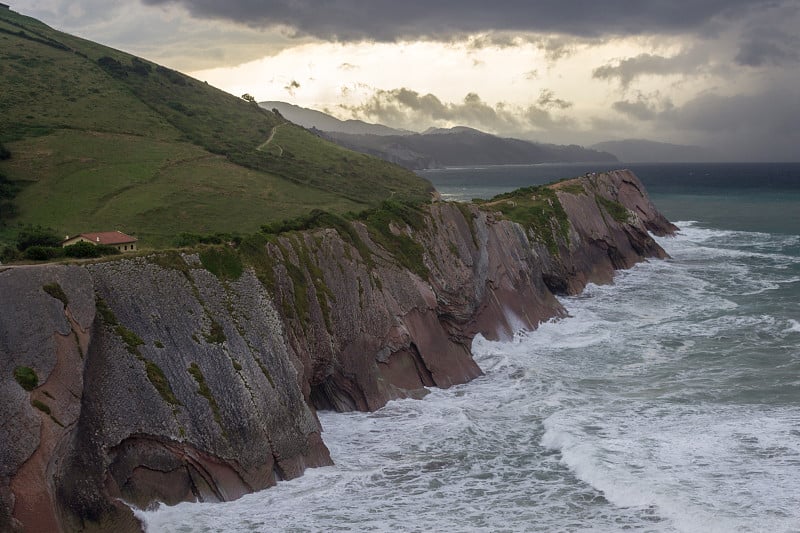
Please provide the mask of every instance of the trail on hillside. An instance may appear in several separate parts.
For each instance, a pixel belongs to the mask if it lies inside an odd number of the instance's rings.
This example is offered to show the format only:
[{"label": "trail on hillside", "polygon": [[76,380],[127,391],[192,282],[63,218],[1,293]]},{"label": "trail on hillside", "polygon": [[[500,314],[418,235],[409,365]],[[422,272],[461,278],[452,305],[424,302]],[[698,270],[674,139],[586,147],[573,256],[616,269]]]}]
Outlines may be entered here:
[{"label": "trail on hillside", "polygon": [[[257,147],[256,150],[263,151],[270,145],[274,138],[276,132],[278,128],[285,125],[287,123],[283,123],[277,125],[272,128],[269,136],[266,141]],[[279,152],[278,157],[282,156],[283,152],[283,148],[279,145],[275,144]]]}]

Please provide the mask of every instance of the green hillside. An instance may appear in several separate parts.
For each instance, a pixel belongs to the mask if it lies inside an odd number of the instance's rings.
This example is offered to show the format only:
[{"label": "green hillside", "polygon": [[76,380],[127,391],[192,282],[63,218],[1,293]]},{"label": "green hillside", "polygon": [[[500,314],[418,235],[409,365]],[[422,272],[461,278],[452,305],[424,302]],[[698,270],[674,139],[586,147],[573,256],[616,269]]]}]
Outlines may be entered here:
[{"label": "green hillside", "polygon": [[177,233],[253,232],[264,223],[300,215],[316,208],[336,212],[359,211],[389,198],[428,199],[430,184],[406,170],[329,143],[251,102],[233,96],[187,76],[130,55],[55,30],[33,19],[0,7],[0,147],[10,151],[10,158],[0,161],[0,242],[10,242],[22,225],[46,225],[64,234],[115,229],[137,235],[145,245],[169,245]]}]

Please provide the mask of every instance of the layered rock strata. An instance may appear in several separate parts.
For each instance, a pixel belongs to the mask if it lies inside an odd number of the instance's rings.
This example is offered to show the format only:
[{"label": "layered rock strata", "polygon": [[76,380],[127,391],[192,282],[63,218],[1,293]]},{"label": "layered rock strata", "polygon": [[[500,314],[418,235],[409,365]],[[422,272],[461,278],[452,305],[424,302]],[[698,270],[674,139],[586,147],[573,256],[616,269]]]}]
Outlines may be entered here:
[{"label": "layered rock strata", "polygon": [[317,229],[269,238],[242,262],[240,251],[229,249],[195,253],[170,252],[85,265],[14,268],[0,272],[0,404],[6,406],[0,426],[0,530],[57,531],[113,530],[136,531],[140,527],[128,505],[144,508],[156,502],[229,500],[303,474],[304,468],[331,464],[314,410],[375,410],[391,399],[424,395],[427,386],[447,387],[469,381],[482,373],[469,352],[474,335],[505,339],[521,328],[533,329],[542,321],[565,313],[554,294],[576,294],[589,282],[610,282],[615,269],[626,268],[645,258],[666,256],[648,233],[667,234],[676,230],[652,205],[637,177],[625,170],[565,181],[551,188],[567,219],[551,223],[552,240],[541,240],[541,228],[525,227],[487,206],[435,203],[423,208],[419,226],[390,222],[391,233],[418,252],[416,269],[379,244],[365,223],[353,222],[345,229]]}]

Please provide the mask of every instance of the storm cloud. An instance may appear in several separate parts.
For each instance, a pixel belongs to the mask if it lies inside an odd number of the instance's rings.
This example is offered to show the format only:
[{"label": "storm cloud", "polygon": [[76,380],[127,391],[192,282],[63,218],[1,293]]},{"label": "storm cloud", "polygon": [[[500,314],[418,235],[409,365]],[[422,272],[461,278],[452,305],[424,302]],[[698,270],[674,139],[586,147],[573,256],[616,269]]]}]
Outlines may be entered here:
[{"label": "storm cloud", "polygon": [[628,137],[712,146],[732,158],[796,160],[800,141],[800,5],[799,0],[560,0],[438,1],[338,0],[326,2],[307,0],[107,0],[36,0],[30,14],[66,31],[114,46],[191,74],[238,95],[247,92],[263,100],[288,98],[301,106],[334,110],[340,119],[358,118],[412,130],[463,125],[502,135],[553,142],[583,144]]},{"label": "storm cloud", "polygon": [[678,33],[691,32],[719,18],[734,18],[746,12],[776,5],[774,0],[642,0],[635,2],[628,0],[541,0],[534,2],[503,0],[488,5],[482,0],[410,0],[403,2],[392,0],[355,0],[332,2],[319,2],[315,0],[229,0],[225,2],[214,0],[142,0],[147,5],[180,4],[195,16],[228,20],[252,26],[288,26],[301,35],[308,35],[324,39],[389,41],[422,38],[447,40],[450,36],[488,31],[541,32],[585,36],[613,34]]},{"label": "storm cloud", "polygon": [[756,67],[769,64],[778,65],[790,65],[800,62],[800,54],[798,50],[800,46],[800,38],[795,35],[790,35],[775,28],[766,29],[762,28],[757,31],[751,32],[742,42],[738,53],[735,59],[738,64],[746,66]]},{"label": "storm cloud", "polygon": [[620,60],[613,64],[609,64],[596,68],[593,72],[593,78],[609,80],[617,79],[623,87],[628,87],[636,78],[646,75],[664,75],[679,74],[686,75],[696,73],[706,66],[708,58],[703,52],[694,49],[683,53],[668,57],[650,54],[641,54],[633,57]]}]

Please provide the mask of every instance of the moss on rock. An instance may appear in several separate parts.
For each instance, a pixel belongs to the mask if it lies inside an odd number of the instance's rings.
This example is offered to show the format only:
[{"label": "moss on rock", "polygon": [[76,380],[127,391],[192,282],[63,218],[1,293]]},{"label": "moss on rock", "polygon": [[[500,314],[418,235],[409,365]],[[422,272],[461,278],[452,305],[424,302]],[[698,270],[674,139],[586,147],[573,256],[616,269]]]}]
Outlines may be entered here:
[{"label": "moss on rock", "polygon": [[18,366],[14,369],[13,373],[15,380],[27,391],[31,391],[38,386],[38,377],[36,373],[32,368],[25,366]]}]

